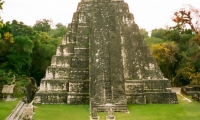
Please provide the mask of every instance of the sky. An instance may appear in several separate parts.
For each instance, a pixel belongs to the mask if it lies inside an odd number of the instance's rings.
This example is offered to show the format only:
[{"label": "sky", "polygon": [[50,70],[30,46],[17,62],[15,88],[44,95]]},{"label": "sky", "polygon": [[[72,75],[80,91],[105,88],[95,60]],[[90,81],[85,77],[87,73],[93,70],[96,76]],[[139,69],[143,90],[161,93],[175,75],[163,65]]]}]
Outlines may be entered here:
[{"label": "sky", "polygon": [[[4,22],[10,21],[14,20],[14,19],[27,25],[33,26],[36,22],[37,20],[46,19],[50,19],[52,20],[54,24],[61,23],[67,26],[72,20],[73,13],[76,12],[77,7],[78,3],[82,0],[4,0],[5,2],[3,6],[3,10],[0,13],[0,15]],[[152,29],[159,28],[165,28],[166,26],[170,26],[174,25],[171,19],[171,16],[172,18],[174,12],[179,9],[184,5],[189,4],[198,9],[200,9],[200,0],[124,0],[127,4],[128,2],[130,12],[134,15],[134,18],[137,25],[141,28],[143,28],[150,32]]]}]

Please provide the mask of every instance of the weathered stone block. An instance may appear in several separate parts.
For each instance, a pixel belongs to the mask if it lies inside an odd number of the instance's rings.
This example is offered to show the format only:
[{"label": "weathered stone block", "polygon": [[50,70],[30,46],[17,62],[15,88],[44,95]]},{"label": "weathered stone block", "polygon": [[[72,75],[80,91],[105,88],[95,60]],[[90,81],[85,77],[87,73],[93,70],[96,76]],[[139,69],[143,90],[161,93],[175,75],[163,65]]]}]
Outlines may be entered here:
[{"label": "weathered stone block", "polygon": [[89,93],[89,81],[70,81],[69,84],[69,93]]},{"label": "weathered stone block", "polygon": [[71,68],[70,71],[69,75],[70,74],[69,76],[71,80],[88,80],[89,73],[88,69],[79,68],[81,69],[75,68]]},{"label": "weathered stone block", "polygon": [[34,103],[45,104],[55,104],[66,103],[67,97],[67,93],[61,92],[40,92],[36,94],[36,100],[34,100]]},{"label": "weathered stone block", "polygon": [[146,103],[153,103],[168,104],[177,104],[178,102],[177,98],[176,93],[171,92],[167,93],[169,92],[158,93],[154,92],[151,93],[150,91],[149,93],[145,93],[146,95]]},{"label": "weathered stone block", "polygon": [[32,120],[34,112],[34,107],[32,106],[26,106],[28,107],[24,107],[23,110],[21,117],[23,120]]},{"label": "weathered stone block", "polygon": [[68,81],[61,79],[56,79],[58,80],[52,79],[54,80],[48,79],[42,79],[40,86],[40,91],[46,91],[44,92],[49,91],[55,91],[60,92],[58,91],[62,92],[60,91],[66,91],[64,92],[68,91]]},{"label": "weathered stone block", "polygon": [[190,86],[185,86],[181,88],[181,92],[186,95],[192,96],[198,92],[200,91],[200,86],[198,85],[188,85]]},{"label": "weathered stone block", "polygon": [[131,94],[126,94],[127,103],[130,104],[146,104],[146,97],[145,93],[133,93]]},{"label": "weathered stone block", "polygon": [[84,94],[80,93],[68,93],[67,98],[67,104],[75,104],[73,105],[82,104],[89,104],[89,93],[85,94],[87,93]]}]

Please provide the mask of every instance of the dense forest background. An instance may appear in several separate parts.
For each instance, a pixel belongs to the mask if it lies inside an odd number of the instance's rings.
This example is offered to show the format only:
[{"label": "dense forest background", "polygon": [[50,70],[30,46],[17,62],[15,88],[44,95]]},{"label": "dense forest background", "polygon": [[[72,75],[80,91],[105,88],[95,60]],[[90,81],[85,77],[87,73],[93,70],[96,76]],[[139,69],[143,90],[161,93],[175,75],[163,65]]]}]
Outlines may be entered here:
[{"label": "dense forest background", "polygon": [[35,25],[33,27],[25,25],[23,22],[19,22],[16,20],[11,21],[13,22],[9,22],[3,23],[1,28],[0,29],[0,35],[1,33],[0,40],[0,85],[2,88],[2,85],[11,83],[13,76],[16,75],[16,82],[21,85],[18,86],[23,86],[27,84],[29,78],[32,77],[36,79],[38,86],[42,77],[43,78],[44,77],[47,66],[50,65],[52,55],[54,55],[56,51],[58,44],[60,44],[63,35],[67,32],[67,27],[60,23],[56,24],[52,29],[51,22],[52,21],[45,19],[42,20],[36,21]]},{"label": "dense forest background", "polygon": [[[30,26],[26,25],[22,22],[15,20],[11,22],[5,22],[1,19],[0,26],[0,90],[2,90],[3,85],[7,84],[11,84],[14,75],[16,78],[16,83],[15,94],[20,96],[22,94],[21,89],[29,82],[28,78],[32,77],[36,79],[38,86],[42,77],[43,78],[45,74],[46,69],[50,64],[52,55],[54,55],[57,47],[61,42],[63,36],[67,31],[67,27],[61,23],[57,23],[54,27],[52,21],[47,19],[37,20],[34,26]],[[199,85],[200,75],[200,39],[199,26],[200,11],[190,6],[190,9],[182,8],[176,11],[172,19],[176,24],[176,26],[167,27],[153,30],[149,33],[144,29],[140,29],[140,32],[143,36],[146,43],[149,47],[152,53],[163,73],[165,77],[169,79],[172,86],[182,86],[190,84]],[[2,9],[3,2],[0,1],[0,9]]]}]

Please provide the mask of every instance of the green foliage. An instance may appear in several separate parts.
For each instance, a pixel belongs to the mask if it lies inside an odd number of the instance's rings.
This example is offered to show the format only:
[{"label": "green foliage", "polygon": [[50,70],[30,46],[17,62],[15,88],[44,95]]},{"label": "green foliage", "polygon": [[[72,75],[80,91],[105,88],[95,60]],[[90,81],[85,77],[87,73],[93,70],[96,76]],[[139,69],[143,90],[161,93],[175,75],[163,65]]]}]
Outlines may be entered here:
[{"label": "green foliage", "polygon": [[16,38],[15,36],[14,43],[15,43],[10,49],[8,57],[7,55],[8,65],[9,67],[15,70],[15,71],[20,73],[20,71],[25,74],[30,70],[31,66],[31,55],[33,47],[33,42],[26,36],[17,36]]},{"label": "green foliage", "polygon": [[[88,31],[84,34],[88,35],[92,34],[92,30],[91,29],[87,30]],[[113,33],[111,36],[111,38],[114,38],[115,37]]]},{"label": "green foliage", "polygon": [[163,39],[154,37],[150,37],[145,39],[145,43],[149,46],[151,46],[155,44],[161,44],[165,41]]},{"label": "green foliage", "polygon": [[197,71],[198,72],[200,73],[200,61],[199,63],[200,59],[200,54],[197,55],[199,56],[196,56],[194,60],[194,64],[195,68]]},{"label": "green foliage", "polygon": [[[0,10],[4,9],[3,8],[3,5],[5,2],[1,0],[0,1]],[[0,18],[0,28],[4,27],[3,26],[3,20],[1,19],[1,15]]]},{"label": "green foliage", "polygon": [[139,28],[139,32],[144,38],[145,39],[149,37],[148,34],[148,33],[145,29],[141,28],[140,30]]},{"label": "green foliage", "polygon": [[28,53],[28,54],[32,53],[33,45],[33,41],[28,38],[30,37],[24,36],[18,36],[14,38],[14,43],[15,43],[10,50],[10,52],[15,53]]},{"label": "green foliage", "polygon": [[[171,28],[171,29],[167,31],[167,38],[174,41],[178,43],[180,51],[178,55],[177,60],[180,62],[176,65],[176,69],[175,84],[181,86],[181,85],[194,84],[199,84],[199,74],[200,66],[199,62],[200,50],[200,41],[199,26],[199,22],[200,15],[199,17],[200,12],[199,10],[195,8],[190,5],[188,5],[184,8],[180,9],[174,13],[174,17],[172,19],[176,24],[176,26],[172,27]],[[186,25],[188,27],[189,24],[190,29],[186,29]]]},{"label": "green foliage", "polygon": [[[180,44],[180,48],[182,48],[179,54],[179,64],[177,65],[176,76],[175,76],[177,84],[182,85],[193,84],[197,84],[199,83],[194,81],[196,81],[196,77],[194,77],[198,74],[199,70],[199,61],[200,51],[199,47],[196,42],[195,42],[191,39],[189,40],[188,40],[187,44]],[[184,45],[184,50],[183,48]]]},{"label": "green foliage", "polygon": [[[24,95],[22,90],[24,86],[28,84],[27,77],[27,76],[18,75],[17,76],[15,72],[10,70],[8,71],[1,69],[0,70],[0,87],[1,91],[3,87],[5,85],[15,84],[14,96],[16,97],[20,97]],[[14,75],[16,75],[15,80],[14,84],[13,82],[13,79]],[[4,97],[3,96],[0,92],[0,98]]]},{"label": "green foliage", "polygon": [[[200,44],[199,34],[195,35],[194,35],[192,30],[190,29],[179,29],[171,28],[169,29],[155,29],[153,30],[150,38],[145,39],[145,41],[150,48],[151,51],[154,57],[157,61],[159,66],[164,74],[164,76],[171,80],[173,86],[180,86],[190,84],[198,84],[197,80],[198,73],[200,66],[199,60],[200,52],[199,46]],[[186,63],[191,66],[185,66]]]},{"label": "green foliage", "polygon": [[38,84],[39,84],[41,78],[43,78],[45,74],[46,69],[50,64],[52,55],[54,55],[57,47],[60,43],[62,38],[61,37],[65,34],[67,30],[66,26],[62,25],[61,23],[57,24],[55,29],[51,29],[50,25],[52,21],[44,19],[43,20],[37,21],[33,28],[31,27],[26,25],[22,22],[18,22],[17,20],[13,20],[11,24],[9,23],[11,22],[6,22],[3,27],[3,28],[0,29],[1,36],[2,34],[2,39],[0,39],[0,69],[4,69],[7,71],[11,70],[16,72],[16,74],[25,75],[27,75],[35,78]]},{"label": "green foliage", "polygon": [[[5,76],[0,78],[1,79],[0,86],[4,86],[3,85],[8,83],[6,77],[7,79],[8,74],[7,72],[11,70],[12,71],[19,76],[24,76],[31,77],[35,78],[38,84],[40,83],[41,78],[43,78],[45,74],[46,69],[50,64],[52,55],[54,55],[57,47],[60,42],[61,42],[61,38],[66,32],[66,27],[60,23],[60,24],[55,25],[58,27],[55,29],[51,29],[49,25],[50,25],[50,21],[48,20],[43,19],[42,21],[37,21],[34,27],[31,27],[26,25],[22,22],[18,22],[17,20],[13,20],[12,23],[8,22],[6,22],[0,30],[1,35],[0,42],[0,70],[5,70]],[[22,91],[21,90],[27,83],[26,77],[22,77],[16,84],[16,95],[22,95]]]},{"label": "green foliage", "polygon": [[[6,73],[6,71],[2,69],[0,69],[0,90],[4,89],[3,88],[3,85],[8,84],[10,81],[10,75]],[[2,97],[1,91],[0,93],[0,97]]]},{"label": "green foliage", "polygon": [[195,73],[195,69],[193,65],[189,62],[185,63],[185,61],[183,65],[182,63],[180,67],[177,71],[176,74],[176,79],[175,80],[176,84],[180,86],[190,84],[190,79],[193,73],[194,74]]},{"label": "green foliage", "polygon": [[62,24],[63,23],[58,23],[57,25],[56,23],[56,28],[49,31],[50,36],[55,37],[53,38],[63,37],[63,35],[65,35],[67,31],[67,27]]},{"label": "green foliage", "polygon": [[153,29],[151,35],[151,37],[157,38],[164,39],[165,36],[164,35],[166,30],[165,30],[161,28],[159,29]]},{"label": "green foliage", "polygon": [[167,40],[174,41],[178,43],[180,43],[180,31],[178,30],[166,30],[165,33],[164,39]]},{"label": "green foliage", "polygon": [[200,46],[200,33],[198,33],[198,34],[194,36],[194,37],[190,40],[195,42],[199,45],[197,46]]},{"label": "green foliage", "polygon": [[10,26],[11,34],[14,36],[12,37],[21,36],[26,36],[30,38],[28,39],[35,40],[37,37],[37,31],[36,31],[29,26],[26,25],[22,22],[18,22],[17,20],[13,20]]},{"label": "green foliage", "polygon": [[11,33],[11,28],[10,30],[11,25],[10,22],[6,22],[5,24],[1,23],[4,25],[0,28],[1,37],[2,36],[7,32]]},{"label": "green foliage", "polygon": [[23,97],[25,95],[24,92],[24,87],[29,84],[30,80],[29,82],[29,76],[23,75],[18,75],[16,78],[15,87],[14,96],[18,98],[21,97]]},{"label": "green foliage", "polygon": [[51,20],[43,19],[44,20],[40,20],[36,21],[35,25],[33,27],[34,30],[41,32],[49,32],[51,29]]},{"label": "green foliage", "polygon": [[179,49],[178,48],[177,44],[174,42],[165,42],[161,44],[155,44],[150,47],[150,49],[152,53],[152,54],[157,61],[159,66],[160,66],[161,69],[164,74],[164,76],[170,79],[172,79],[172,77],[175,73],[175,69],[174,68],[177,61],[176,54],[178,54]]},{"label": "green foliage", "polygon": [[13,44],[14,41],[13,38],[12,34],[9,32],[11,30],[6,27],[10,26],[6,24],[7,25],[5,25],[1,28],[0,29],[1,38],[0,39],[0,67],[4,65],[5,65],[6,59],[7,53],[8,55],[9,50]]},{"label": "green foliage", "polygon": [[194,35],[192,34],[184,34],[186,33],[180,35],[180,44],[187,44],[189,41]]}]

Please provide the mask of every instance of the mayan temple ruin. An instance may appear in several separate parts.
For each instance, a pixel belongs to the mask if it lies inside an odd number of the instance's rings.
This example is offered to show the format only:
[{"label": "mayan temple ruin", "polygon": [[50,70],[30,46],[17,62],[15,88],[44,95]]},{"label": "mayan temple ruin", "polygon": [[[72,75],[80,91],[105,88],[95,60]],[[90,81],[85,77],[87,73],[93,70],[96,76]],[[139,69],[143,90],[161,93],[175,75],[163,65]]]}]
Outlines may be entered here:
[{"label": "mayan temple ruin", "polygon": [[77,11],[74,13],[71,24],[68,25],[68,31],[62,40],[62,44],[57,47],[57,52],[52,58],[51,65],[47,68],[45,77],[41,81],[40,88],[35,97],[35,103],[48,104],[58,104],[62,103],[71,104],[90,104],[90,110],[95,109],[98,111],[108,111],[108,107],[112,107],[114,111],[127,112],[127,104],[165,103],[170,104],[178,103],[176,93],[172,92],[169,80],[164,77],[154,58],[152,56],[149,49],[145,44],[143,38],[139,33],[138,25],[134,21],[134,16],[129,11],[128,4],[123,1],[125,0],[81,0],[77,7]]}]

